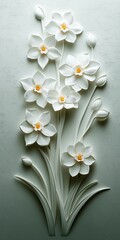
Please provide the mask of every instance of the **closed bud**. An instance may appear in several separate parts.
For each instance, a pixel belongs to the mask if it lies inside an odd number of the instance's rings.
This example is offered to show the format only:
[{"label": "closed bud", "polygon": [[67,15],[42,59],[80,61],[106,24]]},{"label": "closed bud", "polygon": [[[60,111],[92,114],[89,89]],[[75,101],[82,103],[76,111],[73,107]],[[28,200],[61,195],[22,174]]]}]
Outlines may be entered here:
[{"label": "closed bud", "polygon": [[36,5],[35,8],[35,17],[39,20],[40,20],[44,19],[45,13],[44,15],[44,10],[42,9],[40,5]]},{"label": "closed bud", "polygon": [[102,87],[106,84],[107,80],[107,75],[102,75],[104,76],[100,76],[96,81],[96,85],[99,87]]},{"label": "closed bud", "polygon": [[95,118],[99,121],[103,121],[107,119],[109,115],[109,112],[106,110],[99,110],[96,115]]},{"label": "closed bud", "polygon": [[96,44],[96,38],[94,34],[90,33],[88,33],[87,38],[87,43],[90,48],[94,48]]},{"label": "closed bud", "polygon": [[102,102],[101,98],[98,98],[94,100],[92,104],[91,109],[94,111],[98,111],[100,108],[102,104]]},{"label": "closed bud", "polygon": [[21,159],[24,166],[29,167],[33,166],[32,165],[32,162],[30,158],[24,157],[21,158]]}]

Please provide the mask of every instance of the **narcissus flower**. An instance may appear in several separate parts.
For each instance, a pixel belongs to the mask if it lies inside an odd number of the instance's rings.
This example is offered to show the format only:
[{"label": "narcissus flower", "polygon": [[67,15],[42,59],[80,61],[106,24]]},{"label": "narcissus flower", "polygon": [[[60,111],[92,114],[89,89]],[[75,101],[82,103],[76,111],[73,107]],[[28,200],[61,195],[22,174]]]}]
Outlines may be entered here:
[{"label": "narcissus flower", "polygon": [[54,35],[55,35],[55,37],[56,41],[60,41],[64,40],[71,43],[74,43],[76,39],[76,35],[82,33],[83,29],[83,27],[77,22],[73,20],[73,16],[72,16],[71,12],[65,12],[63,16],[59,13],[55,13],[52,15],[52,19],[46,27],[47,30],[49,34]]},{"label": "narcissus flower", "polygon": [[79,174],[80,173],[81,175],[85,175],[89,173],[90,168],[89,166],[93,164],[95,162],[95,158],[91,155],[92,153],[92,148],[88,146],[86,148],[83,143],[79,142],[74,145],[76,146],[71,145],[68,147],[67,152],[63,153],[62,157],[62,161],[63,165],[67,166],[69,168],[69,172],[72,177],[73,177]]},{"label": "narcissus flower", "polygon": [[48,93],[47,99],[48,103],[52,104],[54,111],[58,111],[62,109],[63,108],[69,109],[72,108],[78,108],[78,103],[80,99],[80,94],[77,93],[70,88],[71,87],[66,86],[61,89],[51,90]]},{"label": "narcissus flower", "polygon": [[38,145],[43,146],[49,145],[50,141],[50,137],[51,137],[56,134],[56,129],[54,125],[50,123],[50,114],[48,111],[40,113],[38,110],[35,109],[31,110],[26,110],[26,116],[25,114],[26,120],[20,125],[20,129],[21,129],[24,134],[25,132],[25,138],[26,146],[29,145],[34,144],[36,141]]},{"label": "narcissus flower", "polygon": [[99,68],[100,68],[100,64],[95,61],[91,61],[89,55],[87,54],[81,54],[80,56],[76,58],[70,55],[67,57],[66,64],[63,64],[59,69],[61,74],[65,77],[65,81],[66,85],[70,85],[76,92],[80,91],[82,89],[86,90],[87,88],[88,90],[88,81],[93,81],[96,79],[95,75]]},{"label": "narcissus flower", "polygon": [[46,106],[47,102],[46,98],[47,96],[48,90],[52,89],[54,86],[56,82],[56,80],[51,78],[47,78],[44,74],[39,71],[38,71],[34,74],[33,78],[28,78],[21,80],[21,83],[26,92],[25,93],[24,97],[26,102],[32,102],[36,101],[37,105],[43,108]]},{"label": "narcissus flower", "polygon": [[50,36],[43,39],[39,36],[35,35],[32,35],[30,39],[30,46],[31,46],[28,51],[27,56],[30,59],[37,59],[39,66],[43,69],[45,68],[49,61],[50,60],[55,60],[60,57],[61,54],[60,53],[57,48],[55,48],[56,41],[55,41],[54,37]]}]

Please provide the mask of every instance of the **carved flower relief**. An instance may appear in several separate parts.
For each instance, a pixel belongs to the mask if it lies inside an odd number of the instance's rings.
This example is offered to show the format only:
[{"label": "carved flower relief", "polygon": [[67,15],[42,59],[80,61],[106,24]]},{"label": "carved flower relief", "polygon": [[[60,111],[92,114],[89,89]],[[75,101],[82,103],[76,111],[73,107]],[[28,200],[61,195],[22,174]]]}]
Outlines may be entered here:
[{"label": "carved flower relief", "polygon": [[65,77],[65,81],[66,85],[70,85],[76,92],[80,91],[82,89],[86,90],[87,88],[88,90],[88,81],[92,82],[93,81],[96,79],[95,75],[99,68],[100,68],[100,64],[95,61],[91,61],[89,55],[87,54],[82,54],[78,57],[77,58],[70,55],[67,57],[66,64],[63,64],[60,68],[60,73]]},{"label": "carved flower relief", "polygon": [[43,108],[46,106],[47,102],[47,99],[46,101],[48,91],[53,88],[56,82],[56,80],[51,78],[46,78],[46,76],[42,73],[39,71],[38,71],[34,74],[33,78],[28,78],[21,80],[21,83],[25,91],[26,91],[24,97],[26,102],[32,102],[36,101],[37,105]]},{"label": "carved flower relief", "polygon": [[85,175],[89,173],[90,168],[89,166],[93,164],[95,162],[95,158],[91,155],[92,153],[92,148],[87,146],[86,148],[83,143],[79,142],[74,145],[76,146],[71,145],[68,147],[67,152],[63,153],[62,158],[63,165],[69,167],[69,172],[72,177],[73,177],[79,174],[80,173],[81,175]]},{"label": "carved flower relief", "polygon": [[46,27],[47,30],[49,34],[54,35],[55,35],[55,37],[56,41],[60,41],[64,40],[71,43],[74,43],[76,39],[76,35],[81,34],[83,30],[83,28],[78,22],[74,21],[73,17],[71,13],[72,12],[65,12],[63,16],[59,13],[55,13],[52,15],[52,19]]},{"label": "carved flower relief", "polygon": [[43,39],[39,36],[35,35],[32,35],[30,39],[30,46],[31,46],[28,51],[27,56],[30,59],[37,59],[39,66],[43,69],[45,68],[49,61],[50,60],[55,60],[60,57],[61,54],[60,53],[56,47],[55,49],[56,39],[55,41],[54,37],[50,36]]},{"label": "carved flower relief", "polygon": [[34,109],[32,110],[26,110],[26,116],[25,114],[26,120],[20,126],[20,128],[25,135],[25,140],[26,146],[33,144],[36,142],[37,142],[37,144],[41,146],[45,146],[49,145],[50,141],[50,137],[51,137],[56,134],[56,129],[54,125],[50,123],[50,114],[48,111],[40,113],[38,110]]},{"label": "carved flower relief", "polygon": [[66,86],[60,89],[61,88],[59,88],[52,90],[51,89],[48,93],[47,99],[48,103],[52,104],[54,111],[58,111],[62,109],[63,108],[69,109],[74,108],[78,108],[78,103],[80,99],[80,94],[75,92],[76,91],[74,91],[68,86]]}]

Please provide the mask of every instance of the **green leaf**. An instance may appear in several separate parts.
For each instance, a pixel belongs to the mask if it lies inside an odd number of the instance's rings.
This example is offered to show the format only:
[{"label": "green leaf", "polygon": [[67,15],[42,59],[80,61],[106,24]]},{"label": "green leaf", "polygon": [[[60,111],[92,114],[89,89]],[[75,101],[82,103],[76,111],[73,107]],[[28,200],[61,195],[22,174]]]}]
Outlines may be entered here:
[{"label": "green leaf", "polygon": [[82,199],[83,200],[79,202],[79,203],[71,214],[67,221],[67,234],[68,234],[73,223],[77,215],[86,202],[93,196],[102,191],[108,190],[111,188],[106,188],[106,187],[104,188],[98,188],[93,191],[87,195],[87,196]]},{"label": "green leaf", "polygon": [[55,235],[55,225],[54,220],[51,209],[47,200],[42,192],[33,184],[29,181],[23,178],[24,177],[16,176],[17,179],[20,180],[26,185],[36,194],[42,205],[44,210],[48,226],[49,233],[51,236]]}]

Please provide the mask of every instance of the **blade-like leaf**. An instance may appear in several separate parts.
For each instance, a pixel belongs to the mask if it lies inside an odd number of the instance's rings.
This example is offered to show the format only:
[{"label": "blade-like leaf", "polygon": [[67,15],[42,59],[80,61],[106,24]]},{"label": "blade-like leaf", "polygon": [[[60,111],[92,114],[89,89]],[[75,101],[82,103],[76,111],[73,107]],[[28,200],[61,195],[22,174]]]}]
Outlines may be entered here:
[{"label": "blade-like leaf", "polygon": [[96,181],[90,183],[84,187],[84,188],[79,190],[75,199],[75,201],[73,201],[72,208],[71,207],[71,212],[73,212],[76,207],[79,203],[83,194],[92,187],[98,183],[97,179]]},{"label": "blade-like leaf", "polygon": [[17,179],[20,180],[26,185],[36,194],[42,205],[44,210],[48,226],[49,234],[51,235],[55,235],[55,225],[51,209],[47,200],[42,192],[33,184],[29,181],[23,178],[24,177],[16,176]]},{"label": "blade-like leaf", "polygon": [[75,197],[81,183],[81,181],[80,183],[78,178],[77,180],[69,192],[68,197],[65,204],[65,209],[64,207],[67,217],[71,216],[70,215],[71,209],[72,204],[73,205]]},{"label": "blade-like leaf", "polygon": [[67,226],[67,234],[68,234],[72,225],[74,221],[76,216],[77,216],[78,213],[87,201],[93,196],[98,193],[102,191],[108,190],[111,188],[105,188],[107,187],[103,188],[98,188],[93,191],[87,195],[87,196],[83,198],[81,202],[79,203],[71,214],[67,221],[68,225]]},{"label": "blade-like leaf", "polygon": [[55,221],[56,213],[56,189],[54,177],[52,167],[50,162],[46,154],[43,150],[39,149],[41,153],[44,158],[47,168],[50,180],[50,188],[49,192],[51,200],[51,207],[53,211],[54,219]]}]

